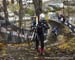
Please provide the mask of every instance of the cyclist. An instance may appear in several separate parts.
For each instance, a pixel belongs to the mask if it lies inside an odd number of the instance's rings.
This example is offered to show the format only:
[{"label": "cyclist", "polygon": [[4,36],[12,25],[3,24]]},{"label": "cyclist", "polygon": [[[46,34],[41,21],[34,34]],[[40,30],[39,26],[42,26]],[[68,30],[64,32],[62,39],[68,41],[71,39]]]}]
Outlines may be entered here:
[{"label": "cyclist", "polygon": [[[40,18],[36,27],[36,35],[35,39],[36,43],[36,50],[40,52],[42,55],[44,52],[44,32],[46,32],[49,27],[45,19],[45,14],[41,13],[40,16]],[[39,48],[39,44],[41,47],[42,48]]]}]

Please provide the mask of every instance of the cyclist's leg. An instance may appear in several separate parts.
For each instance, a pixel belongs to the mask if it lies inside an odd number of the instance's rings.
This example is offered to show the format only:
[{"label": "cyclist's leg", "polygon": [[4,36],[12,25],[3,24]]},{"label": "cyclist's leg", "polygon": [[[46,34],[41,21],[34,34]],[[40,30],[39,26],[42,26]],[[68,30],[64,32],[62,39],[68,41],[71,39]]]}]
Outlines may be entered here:
[{"label": "cyclist's leg", "polygon": [[37,35],[36,36],[36,41],[35,39],[36,43],[36,49],[38,52],[39,45],[39,41]]},{"label": "cyclist's leg", "polygon": [[40,35],[40,39],[41,47],[41,53],[45,52],[44,51],[44,35],[42,35],[41,37]]},{"label": "cyclist's leg", "polygon": [[42,36],[41,45],[42,50],[44,47],[44,40]]}]

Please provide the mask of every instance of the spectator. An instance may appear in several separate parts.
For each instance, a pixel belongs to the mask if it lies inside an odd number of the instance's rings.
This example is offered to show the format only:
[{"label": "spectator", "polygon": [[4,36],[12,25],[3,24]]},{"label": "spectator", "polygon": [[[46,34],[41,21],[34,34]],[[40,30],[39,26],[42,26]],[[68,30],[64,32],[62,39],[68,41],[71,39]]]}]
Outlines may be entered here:
[{"label": "spectator", "polygon": [[58,27],[56,26],[55,26],[52,31],[56,36],[58,35],[59,31]]},{"label": "spectator", "polygon": [[65,16],[61,14],[59,15],[58,16],[58,20],[63,23],[65,22]]}]

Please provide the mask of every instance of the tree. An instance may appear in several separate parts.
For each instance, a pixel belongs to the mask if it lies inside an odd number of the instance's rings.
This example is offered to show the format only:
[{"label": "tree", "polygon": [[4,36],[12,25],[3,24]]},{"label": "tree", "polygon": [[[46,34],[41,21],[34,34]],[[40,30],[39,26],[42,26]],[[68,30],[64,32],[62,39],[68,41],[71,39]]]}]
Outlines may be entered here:
[{"label": "tree", "polygon": [[38,16],[38,19],[41,12],[42,14],[42,0],[33,0],[33,2],[35,9],[36,16]]},{"label": "tree", "polygon": [[19,7],[20,5],[19,14],[19,27],[21,27],[22,23],[22,19],[23,9],[22,4],[22,0],[19,0]]},{"label": "tree", "polygon": [[5,0],[3,0],[3,9],[5,16],[6,23],[6,27],[7,29],[7,24],[8,16],[7,5],[7,1]]},{"label": "tree", "polygon": [[[19,12],[19,27],[21,28],[22,26],[22,22],[23,14],[22,16],[23,12],[22,1],[23,0],[18,0],[19,6],[20,7]],[[20,29],[18,34],[17,41],[18,39],[17,43],[20,43],[21,42],[21,38],[19,34],[20,32],[21,34],[21,30],[22,29]]]},{"label": "tree", "polygon": [[10,2],[14,4],[14,0],[10,0],[12,1]]}]

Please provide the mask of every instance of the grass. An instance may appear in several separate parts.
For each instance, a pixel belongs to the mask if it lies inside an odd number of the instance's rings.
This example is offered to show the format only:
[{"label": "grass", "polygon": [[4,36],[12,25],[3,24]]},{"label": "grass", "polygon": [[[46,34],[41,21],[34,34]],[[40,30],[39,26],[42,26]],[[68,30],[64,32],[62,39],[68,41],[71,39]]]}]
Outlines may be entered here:
[{"label": "grass", "polygon": [[75,51],[75,37],[72,37],[74,38],[70,38],[72,39],[67,41],[69,42],[66,42],[58,46],[58,48],[62,49],[63,50]]}]

